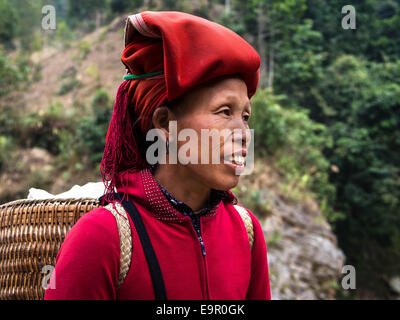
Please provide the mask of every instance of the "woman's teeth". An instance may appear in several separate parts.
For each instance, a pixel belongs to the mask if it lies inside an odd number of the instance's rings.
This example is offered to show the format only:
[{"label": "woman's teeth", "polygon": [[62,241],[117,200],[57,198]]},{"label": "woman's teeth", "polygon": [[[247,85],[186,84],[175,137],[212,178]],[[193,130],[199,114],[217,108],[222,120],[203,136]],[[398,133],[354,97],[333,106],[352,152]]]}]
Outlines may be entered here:
[{"label": "woman's teeth", "polygon": [[231,156],[230,162],[234,163],[238,165],[244,165],[245,161],[245,158],[244,157],[239,155],[234,155],[236,156]]}]

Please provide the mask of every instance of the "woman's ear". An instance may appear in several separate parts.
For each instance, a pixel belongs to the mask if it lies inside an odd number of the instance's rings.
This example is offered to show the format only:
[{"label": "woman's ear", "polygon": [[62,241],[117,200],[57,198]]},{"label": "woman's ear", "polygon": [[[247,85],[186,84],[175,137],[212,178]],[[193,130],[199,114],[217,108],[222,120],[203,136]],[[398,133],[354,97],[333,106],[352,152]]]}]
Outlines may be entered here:
[{"label": "woman's ear", "polygon": [[161,129],[164,133],[167,138],[169,135],[169,122],[173,120],[177,120],[171,109],[165,106],[161,106],[155,110],[152,117],[153,126],[157,129]]}]

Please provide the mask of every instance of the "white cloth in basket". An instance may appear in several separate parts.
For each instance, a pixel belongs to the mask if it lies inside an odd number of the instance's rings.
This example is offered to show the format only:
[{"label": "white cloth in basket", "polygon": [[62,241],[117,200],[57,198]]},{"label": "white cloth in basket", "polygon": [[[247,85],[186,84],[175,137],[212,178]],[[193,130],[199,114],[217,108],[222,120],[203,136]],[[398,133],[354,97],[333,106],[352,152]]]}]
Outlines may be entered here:
[{"label": "white cloth in basket", "polygon": [[99,198],[104,192],[105,188],[103,182],[89,182],[82,186],[75,185],[69,190],[60,194],[54,195],[44,190],[35,188],[30,188],[27,198],[31,200],[36,199],[41,200],[39,199],[60,198]]}]

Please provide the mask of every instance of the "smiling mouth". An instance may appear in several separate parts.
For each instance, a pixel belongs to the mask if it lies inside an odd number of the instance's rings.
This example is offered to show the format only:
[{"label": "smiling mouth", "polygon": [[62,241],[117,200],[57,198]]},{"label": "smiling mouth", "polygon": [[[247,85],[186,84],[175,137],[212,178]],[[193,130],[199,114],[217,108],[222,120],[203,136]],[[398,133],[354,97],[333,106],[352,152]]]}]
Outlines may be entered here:
[{"label": "smiling mouth", "polygon": [[239,166],[244,166],[246,161],[246,158],[244,156],[240,155],[231,155],[229,156],[224,158],[224,163],[230,163]]}]

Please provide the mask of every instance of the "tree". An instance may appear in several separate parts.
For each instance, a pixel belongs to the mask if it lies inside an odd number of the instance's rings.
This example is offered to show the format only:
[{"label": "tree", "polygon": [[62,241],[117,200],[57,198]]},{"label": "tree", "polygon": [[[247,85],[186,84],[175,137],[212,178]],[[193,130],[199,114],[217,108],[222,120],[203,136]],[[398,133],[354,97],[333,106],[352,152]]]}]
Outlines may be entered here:
[{"label": "tree", "polygon": [[[290,41],[294,35],[306,9],[306,0],[294,1],[296,0],[252,0],[245,2],[237,0],[231,2],[230,9],[231,14],[236,14],[244,24],[245,33],[255,40],[256,47],[260,55],[261,62],[260,79],[260,83],[261,87],[273,88],[275,75],[275,71],[279,66],[277,62],[282,51],[281,46]],[[232,27],[229,23],[227,27]]]},{"label": "tree", "polygon": [[13,48],[13,41],[16,35],[17,31],[16,27],[18,23],[18,19],[16,11],[6,0],[0,0],[0,42],[5,48],[9,49]]},{"label": "tree", "polygon": [[385,296],[385,284],[381,278],[395,276],[400,268],[400,152],[400,107],[400,61],[383,63],[369,62],[354,56],[342,56],[326,69],[326,76],[321,79],[318,89],[325,102],[334,112],[329,115],[321,115],[320,120],[327,123],[335,144],[326,150],[329,160],[339,168],[339,172],[330,176],[337,189],[335,208],[346,213],[346,219],[335,223],[340,247],[345,251],[349,263],[357,267],[357,273],[361,288],[370,290],[379,296]]},{"label": "tree", "polygon": [[[137,8],[141,6],[143,4],[143,0],[133,0],[135,1],[129,0],[111,0],[110,7],[111,11],[117,13],[121,13],[125,12],[129,9]],[[164,0],[163,3],[165,2]]]},{"label": "tree", "polygon": [[0,50],[0,97],[4,96],[14,90],[18,88],[19,84],[19,80],[21,80],[22,76],[19,72],[18,67],[13,64]]},{"label": "tree", "polygon": [[305,17],[313,20],[315,29],[321,32],[325,40],[324,44],[325,50],[329,55],[330,60],[332,61],[342,54],[362,55],[368,59],[382,62],[385,58],[396,59],[400,56],[400,0],[360,0],[353,4],[356,11],[357,28],[354,30],[343,30],[341,26],[341,20],[344,16],[341,12],[341,8],[350,3],[345,0],[326,1],[322,0],[307,0],[307,9]]},{"label": "tree", "polygon": [[35,46],[35,35],[40,31],[42,14],[41,10],[44,2],[44,0],[33,1],[27,0],[13,0],[12,3],[16,11],[18,16],[17,33],[17,37],[19,41],[20,47],[25,51],[29,52],[33,50]]},{"label": "tree", "polygon": [[74,27],[86,28],[89,30],[99,27],[102,21],[102,13],[106,10],[108,3],[106,0],[88,0],[84,1],[78,0],[69,0],[68,16],[70,24]]}]

